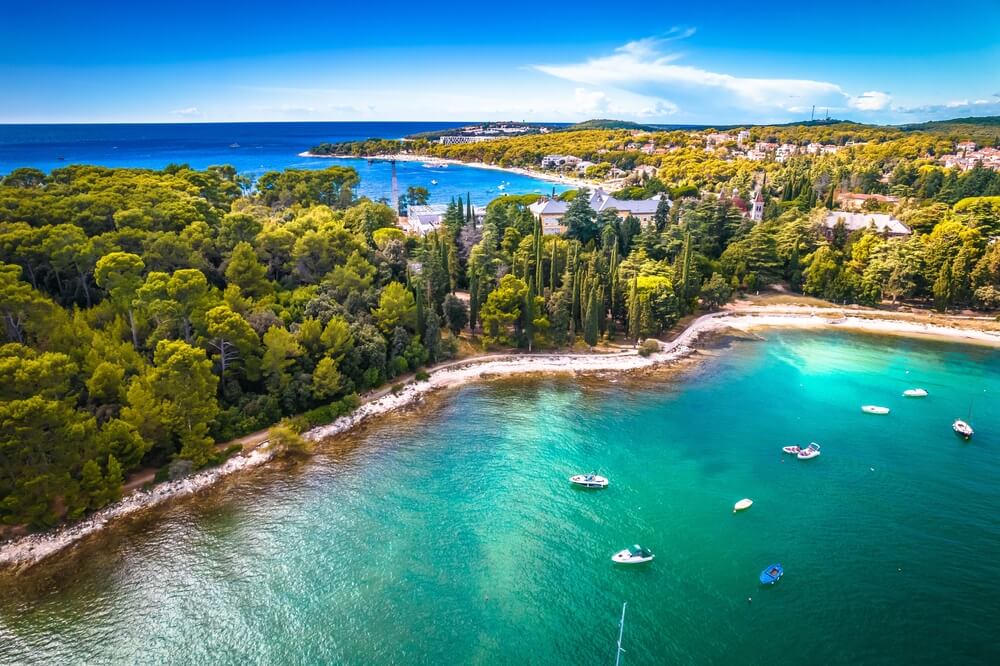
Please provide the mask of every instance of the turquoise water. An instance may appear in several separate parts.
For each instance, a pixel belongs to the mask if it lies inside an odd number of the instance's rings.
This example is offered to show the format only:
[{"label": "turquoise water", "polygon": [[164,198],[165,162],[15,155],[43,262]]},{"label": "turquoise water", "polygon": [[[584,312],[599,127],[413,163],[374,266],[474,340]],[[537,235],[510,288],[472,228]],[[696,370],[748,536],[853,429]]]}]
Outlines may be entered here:
[{"label": "turquoise water", "polygon": [[[1000,413],[1000,352],[981,348],[856,335],[768,332],[764,342],[736,342],[676,380],[607,381],[523,380],[471,385],[326,448],[307,464],[245,475],[206,495],[113,529],[19,580],[0,580],[0,663],[613,663],[621,603],[629,602],[624,635],[625,664],[994,664],[1000,662],[995,632],[1000,625]],[[636,541],[656,552],[656,561],[641,567],[614,566],[608,558]],[[567,485],[568,474],[595,469],[612,479],[607,491],[580,491]],[[821,458],[801,462],[780,453],[781,445],[815,440],[824,446]],[[950,433],[951,419],[969,414],[978,435],[966,444]],[[759,570],[779,560],[786,576],[772,588],[758,585]],[[902,389],[920,386],[931,392],[924,401],[899,398]],[[862,415],[860,404],[890,406],[890,416]],[[733,515],[731,504],[744,496],[756,500],[751,510]]]}]

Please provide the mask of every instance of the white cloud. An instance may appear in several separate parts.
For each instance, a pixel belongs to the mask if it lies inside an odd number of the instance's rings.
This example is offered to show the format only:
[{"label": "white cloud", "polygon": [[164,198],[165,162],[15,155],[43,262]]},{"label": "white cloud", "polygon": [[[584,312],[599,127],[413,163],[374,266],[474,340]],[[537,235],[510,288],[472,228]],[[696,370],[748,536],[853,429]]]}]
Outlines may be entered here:
[{"label": "white cloud", "polygon": [[[681,54],[664,52],[664,44],[675,37],[669,35],[664,38],[646,38],[630,42],[616,49],[612,54],[591,58],[579,63],[534,65],[534,69],[558,78],[592,86],[625,90],[652,98],[686,97],[689,106],[700,107],[708,106],[721,109],[766,110],[794,113],[814,105],[832,108],[847,106],[862,111],[880,111],[889,107],[892,98],[886,93],[872,90],[854,98],[835,83],[810,79],[742,77],[678,63]],[[684,31],[683,36],[689,36],[694,31]]]},{"label": "white cloud", "polygon": [[883,110],[889,107],[893,98],[885,92],[875,91],[867,91],[858,96],[850,98],[848,101],[850,107],[863,111],[878,111]]},{"label": "white cloud", "polygon": [[178,116],[191,118],[195,117],[199,117],[202,115],[198,108],[193,106],[172,111],[172,114]]}]

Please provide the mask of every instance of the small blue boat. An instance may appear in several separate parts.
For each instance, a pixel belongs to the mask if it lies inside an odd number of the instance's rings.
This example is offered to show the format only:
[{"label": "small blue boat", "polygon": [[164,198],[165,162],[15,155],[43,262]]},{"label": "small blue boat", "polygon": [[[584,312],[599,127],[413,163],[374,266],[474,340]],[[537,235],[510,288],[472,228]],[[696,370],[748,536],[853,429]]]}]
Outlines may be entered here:
[{"label": "small blue boat", "polygon": [[760,575],[760,582],[763,584],[773,584],[779,580],[783,575],[783,569],[780,563],[769,566],[762,571]]}]

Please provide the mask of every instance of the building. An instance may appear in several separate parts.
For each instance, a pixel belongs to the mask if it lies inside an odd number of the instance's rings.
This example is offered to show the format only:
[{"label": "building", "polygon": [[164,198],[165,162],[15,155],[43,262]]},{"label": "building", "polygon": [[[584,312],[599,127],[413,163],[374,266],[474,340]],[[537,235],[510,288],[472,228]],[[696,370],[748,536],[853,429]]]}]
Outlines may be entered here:
[{"label": "building", "polygon": [[834,229],[841,220],[849,232],[864,230],[874,224],[878,231],[890,237],[903,237],[911,235],[911,230],[901,222],[888,214],[882,213],[866,213],[835,210],[829,212],[822,222],[823,232],[828,240],[832,239]]},{"label": "building", "polygon": [[495,140],[497,136],[467,135],[447,135],[439,137],[438,143],[442,145],[452,145],[459,144],[474,143]]},{"label": "building", "polygon": [[554,169],[566,166],[571,167],[575,167],[582,162],[581,158],[570,155],[564,155],[552,154],[543,157],[540,164],[542,168],[547,168]]},{"label": "building", "polygon": [[[623,219],[631,215],[637,217],[643,226],[654,221],[655,214],[661,200],[666,195],[657,195],[649,199],[639,200],[620,200],[604,192],[600,187],[590,193],[588,202],[593,210],[597,213],[607,210],[615,210],[618,216]],[[541,223],[543,234],[556,234],[566,232],[566,227],[562,224],[562,220],[569,206],[568,202],[547,198],[543,198],[528,207],[531,212]],[[668,206],[673,204],[668,199]]]},{"label": "building", "polygon": [[976,151],[977,145],[974,141],[964,141],[956,144],[956,152],[962,154]]},{"label": "building", "polygon": [[765,201],[761,191],[757,189],[752,200],[748,213],[751,220],[757,222],[763,219]]},{"label": "building", "polygon": [[750,138],[750,134],[749,130],[744,129],[739,132],[737,136],[737,142],[738,146],[742,147],[748,142]]},{"label": "building", "polygon": [[846,192],[837,192],[834,197],[834,201],[843,209],[847,210],[858,211],[862,210],[867,202],[872,201],[879,204],[888,205],[893,205],[899,202],[899,197],[877,194],[869,194]]},{"label": "building", "polygon": [[[401,219],[399,226],[406,232],[422,236],[441,227],[448,205],[444,204],[431,204],[427,205],[409,205],[407,217]],[[485,207],[473,206],[476,224],[482,224],[486,211]]]}]

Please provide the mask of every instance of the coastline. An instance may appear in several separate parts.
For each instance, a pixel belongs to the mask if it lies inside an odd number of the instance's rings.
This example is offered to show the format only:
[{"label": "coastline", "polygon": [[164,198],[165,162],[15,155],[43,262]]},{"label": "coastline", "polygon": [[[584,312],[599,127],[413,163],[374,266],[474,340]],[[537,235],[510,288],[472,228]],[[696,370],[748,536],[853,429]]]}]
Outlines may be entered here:
[{"label": "coastline", "polygon": [[[469,359],[432,373],[428,381],[408,383],[399,393],[390,393],[363,404],[351,414],[302,434],[310,440],[321,440],[342,434],[373,417],[388,414],[415,402],[428,393],[460,386],[469,382],[504,376],[543,374],[621,374],[670,364],[693,353],[693,344],[703,335],[731,330],[747,332],[759,329],[778,328],[811,329],[830,328],[906,337],[920,337],[1000,347],[1000,332],[935,324],[894,317],[889,313],[873,310],[854,310],[847,312],[802,306],[752,306],[701,315],[671,341],[660,345],[660,351],[648,357],[641,356],[633,349],[602,353],[576,354],[569,353],[492,355]],[[11,570],[16,574],[69,547],[85,537],[100,530],[116,519],[195,493],[238,471],[255,468],[272,460],[273,454],[265,444],[231,458],[219,466],[176,481],[162,483],[148,490],[139,490],[77,523],[20,538],[0,545],[0,573]],[[822,316],[840,313],[839,317]]]},{"label": "coastline", "polygon": [[297,154],[301,157],[323,159],[360,159],[385,161],[416,162],[434,164],[454,165],[505,172],[534,178],[548,182],[570,186],[577,189],[582,188],[592,189],[599,187],[605,189],[613,187],[606,182],[597,182],[579,178],[564,176],[522,167],[503,167],[482,162],[465,162],[457,159],[401,153],[397,154],[364,156],[334,155],[318,155],[305,151]]}]

